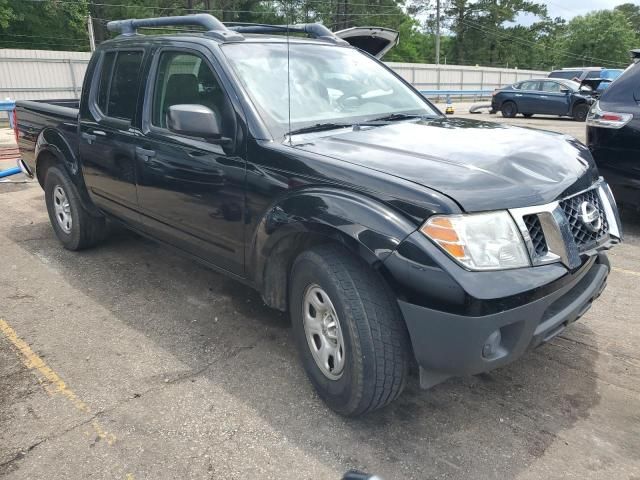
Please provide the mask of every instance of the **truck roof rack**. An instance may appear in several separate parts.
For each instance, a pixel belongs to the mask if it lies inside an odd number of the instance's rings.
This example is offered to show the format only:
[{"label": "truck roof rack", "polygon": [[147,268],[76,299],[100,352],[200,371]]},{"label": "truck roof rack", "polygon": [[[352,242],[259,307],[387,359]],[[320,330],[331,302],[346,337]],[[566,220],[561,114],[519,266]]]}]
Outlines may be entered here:
[{"label": "truck roof rack", "polygon": [[207,31],[205,34],[223,41],[229,40],[230,41],[243,40],[244,38],[240,33],[230,30],[221,22],[215,17],[209,14],[194,14],[194,15],[162,17],[142,19],[131,19],[114,21],[108,22],[107,27],[109,31],[118,32],[125,36],[132,36],[137,34],[137,29],[145,27],[162,27],[185,26],[199,26],[204,27]]},{"label": "truck roof rack", "polygon": [[237,23],[228,23],[230,30],[240,33],[304,33],[310,37],[327,41],[337,44],[349,44],[345,40],[341,39],[325,26],[319,23],[313,23],[289,25],[276,25],[248,23]]},{"label": "truck roof rack", "polygon": [[195,14],[183,16],[174,16],[140,19],[130,19],[107,22],[108,31],[117,32],[124,36],[133,36],[138,34],[137,28],[154,27],[199,26],[206,29],[205,35],[210,36],[222,41],[237,41],[245,39],[241,33],[304,33],[310,37],[323,40],[337,44],[345,44],[349,43],[341,39],[325,26],[319,23],[314,23],[290,25],[277,25],[246,23],[230,23],[228,27],[211,14]]}]

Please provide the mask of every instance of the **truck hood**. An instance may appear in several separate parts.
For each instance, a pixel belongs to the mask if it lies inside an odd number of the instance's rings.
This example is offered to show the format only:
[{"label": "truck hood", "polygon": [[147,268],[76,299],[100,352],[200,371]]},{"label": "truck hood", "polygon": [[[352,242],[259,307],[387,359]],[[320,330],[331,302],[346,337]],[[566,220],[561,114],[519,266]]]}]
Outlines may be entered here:
[{"label": "truck hood", "polygon": [[300,149],[373,169],[389,175],[411,181],[449,196],[467,212],[530,206],[544,204],[587,188],[597,179],[598,173],[588,148],[572,137],[552,132],[509,126],[496,123],[462,119],[438,118],[416,122],[399,122],[380,127],[314,136],[299,136],[295,146]]}]

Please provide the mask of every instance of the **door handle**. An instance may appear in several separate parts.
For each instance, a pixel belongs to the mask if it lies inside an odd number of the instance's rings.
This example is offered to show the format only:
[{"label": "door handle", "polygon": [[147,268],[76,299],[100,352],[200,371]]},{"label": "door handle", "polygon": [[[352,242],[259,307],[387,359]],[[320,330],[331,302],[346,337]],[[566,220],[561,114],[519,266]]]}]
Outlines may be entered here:
[{"label": "door handle", "polygon": [[151,158],[155,157],[156,153],[154,150],[150,150],[139,147],[136,147],[135,150],[137,156],[141,158],[144,162],[148,162]]},{"label": "door handle", "polygon": [[546,95],[541,95],[540,98],[548,98],[548,96]]},{"label": "door handle", "polygon": [[105,136],[107,135],[106,132],[99,130],[93,130],[92,132],[94,135]]},{"label": "door handle", "polygon": [[521,97],[524,95],[522,94],[515,94],[516,97]]},{"label": "door handle", "polygon": [[84,132],[81,134],[81,138],[84,139],[90,146],[96,139],[96,135]]}]

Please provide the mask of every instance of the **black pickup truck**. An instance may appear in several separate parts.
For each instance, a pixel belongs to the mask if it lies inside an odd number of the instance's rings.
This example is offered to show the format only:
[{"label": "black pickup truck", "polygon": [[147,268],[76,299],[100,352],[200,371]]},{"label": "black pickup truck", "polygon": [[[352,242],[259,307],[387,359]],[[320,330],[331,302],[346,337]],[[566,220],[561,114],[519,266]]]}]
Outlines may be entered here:
[{"label": "black pickup truck", "polygon": [[[100,45],[89,63],[78,109],[55,102],[17,102],[17,124],[23,169],[41,183],[54,232],[68,250],[92,247],[105,237],[108,222],[116,222],[187,254],[201,262],[259,290],[268,306],[290,312],[295,339],[305,371],[327,405],[343,415],[358,415],[386,405],[402,392],[412,363],[419,367],[421,387],[430,387],[452,376],[485,372],[513,361],[529,349],[551,339],[583,314],[603,290],[610,269],[605,250],[621,240],[621,228],[614,200],[585,146],[569,136],[444,116],[409,84],[373,56],[398,40],[390,31],[372,29],[344,34],[352,45],[319,24],[288,26],[227,26],[208,15],[114,22],[109,26],[122,34]],[[199,24],[206,32],[148,36],[136,34],[136,27]]]}]

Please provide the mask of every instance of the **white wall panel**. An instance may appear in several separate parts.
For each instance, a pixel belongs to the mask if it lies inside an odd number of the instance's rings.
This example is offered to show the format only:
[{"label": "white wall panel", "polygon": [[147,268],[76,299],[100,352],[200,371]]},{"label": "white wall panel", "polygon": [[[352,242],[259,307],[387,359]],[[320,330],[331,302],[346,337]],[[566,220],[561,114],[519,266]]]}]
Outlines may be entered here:
[{"label": "white wall panel", "polygon": [[[0,98],[23,99],[76,98],[80,95],[83,79],[91,54],[87,52],[74,52],[39,50],[0,49]],[[490,90],[525,79],[546,76],[547,72],[539,71],[466,66],[401,63],[390,62],[386,63],[397,72],[407,81],[413,84],[420,90]]]}]

